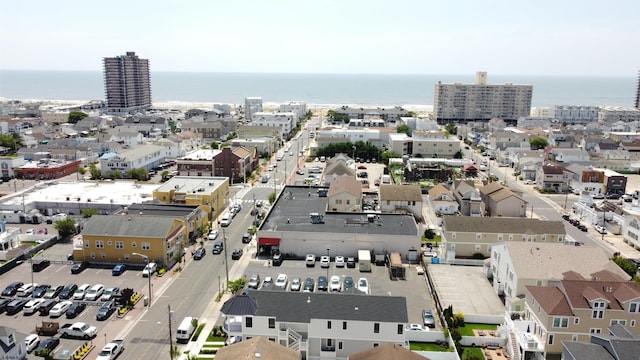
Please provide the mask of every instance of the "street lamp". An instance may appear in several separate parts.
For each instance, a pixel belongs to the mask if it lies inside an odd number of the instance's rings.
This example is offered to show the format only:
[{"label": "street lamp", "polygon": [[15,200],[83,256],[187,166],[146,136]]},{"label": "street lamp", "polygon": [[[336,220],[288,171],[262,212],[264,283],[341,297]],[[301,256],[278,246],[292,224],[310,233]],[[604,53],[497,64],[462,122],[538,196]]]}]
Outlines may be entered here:
[{"label": "street lamp", "polygon": [[[147,307],[150,308],[151,306],[152,299],[151,282],[151,273],[148,273],[148,285],[149,301]],[[149,256],[134,252],[134,253],[131,254],[134,255],[142,257],[146,262],[147,267],[148,267],[150,260]]]},{"label": "street lamp", "polygon": [[224,259],[226,276],[225,289],[225,293],[228,288],[229,275],[228,264],[228,259],[229,261],[227,250],[227,238],[226,229],[227,228],[223,229],[223,239],[224,245],[223,243]]},{"label": "street lamp", "polygon": [[[329,259],[329,265],[330,263],[330,248],[327,248],[327,255]],[[329,274],[329,270],[330,266],[328,266],[327,269],[327,273],[326,278],[327,276],[327,280],[328,282]]]}]

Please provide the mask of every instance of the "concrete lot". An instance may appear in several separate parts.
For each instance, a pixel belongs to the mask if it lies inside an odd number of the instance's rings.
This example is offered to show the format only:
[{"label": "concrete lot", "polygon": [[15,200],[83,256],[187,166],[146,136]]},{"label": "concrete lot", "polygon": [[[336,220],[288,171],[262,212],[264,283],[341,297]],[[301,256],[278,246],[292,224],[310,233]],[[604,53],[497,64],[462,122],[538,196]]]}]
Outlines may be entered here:
[{"label": "concrete lot", "polygon": [[[409,323],[422,323],[421,309],[432,309],[435,313],[435,308],[423,275],[417,275],[414,264],[406,268],[406,280],[390,280],[387,267],[372,265],[372,272],[359,272],[358,268],[336,268],[332,258],[328,274],[328,279],[334,275],[339,275],[343,281],[346,276],[351,276],[356,283],[360,277],[368,278],[370,294],[381,296],[389,295],[406,297]],[[289,284],[293,278],[299,277],[302,282],[309,276],[317,283],[318,276],[327,276],[327,268],[321,268],[319,262],[312,268],[307,268],[303,260],[284,260],[281,266],[270,266],[268,260],[255,260],[250,262],[245,271],[245,275],[248,280],[254,273],[260,274],[262,281],[267,276],[271,276],[274,280],[280,272],[288,275]],[[335,296],[341,296],[337,292]]]}]

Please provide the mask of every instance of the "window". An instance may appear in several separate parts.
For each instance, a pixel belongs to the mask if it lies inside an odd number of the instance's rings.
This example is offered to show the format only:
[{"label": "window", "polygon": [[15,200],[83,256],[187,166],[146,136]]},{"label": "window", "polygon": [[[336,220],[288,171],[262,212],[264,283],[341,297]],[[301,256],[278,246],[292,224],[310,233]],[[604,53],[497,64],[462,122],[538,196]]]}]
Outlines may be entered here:
[{"label": "window", "polygon": [[378,323],[374,323],[374,333],[376,333],[376,334],[380,332],[380,324]]},{"label": "window", "polygon": [[106,259],[107,257],[106,253],[102,252],[104,253],[100,253],[100,257],[103,259]]},{"label": "window", "polygon": [[347,328],[347,322],[345,321],[343,321],[342,326],[343,330],[346,330]]},{"label": "window", "polygon": [[592,308],[593,308],[592,313],[592,318],[595,319],[601,319],[604,317],[604,313],[605,303],[601,301],[596,301],[598,302],[594,302]]},{"label": "window", "polygon": [[327,329],[331,329],[332,324],[331,321],[327,321]]},{"label": "window", "polygon": [[476,233],[476,238],[477,240],[482,239],[482,234],[480,233]]},{"label": "window", "polygon": [[397,327],[397,334],[401,335],[402,333],[403,335],[403,324],[398,324]]},{"label": "window", "polygon": [[620,324],[621,325],[625,326],[626,324],[626,320],[622,319],[613,319],[610,321],[610,325]]},{"label": "window", "polygon": [[476,244],[475,247],[475,251],[477,252],[481,251],[481,246],[480,244]]},{"label": "window", "polygon": [[275,328],[275,318],[269,318],[268,321],[268,327],[271,329]]},{"label": "window", "polygon": [[640,313],[640,303],[634,302],[633,302],[629,304],[629,312],[632,313]]},{"label": "window", "polygon": [[116,249],[123,249],[124,247],[124,243],[121,241],[116,241],[115,245]]},{"label": "window", "polygon": [[131,247],[135,248],[136,246],[137,248],[137,243],[135,242],[131,242]]},{"label": "window", "polygon": [[553,345],[554,341],[554,334],[549,334],[548,337],[548,345]]},{"label": "window", "polygon": [[338,349],[341,350],[343,349],[343,342],[341,341],[339,342],[338,343]]},{"label": "window", "polygon": [[379,343],[373,343],[373,347],[378,347],[379,345]]},{"label": "window", "polygon": [[579,324],[580,320],[581,319],[577,317],[575,318],[574,319],[574,323],[575,325]]},{"label": "window", "polygon": [[84,244],[85,242],[85,248],[89,248],[90,246],[90,245],[89,241],[85,241]]},{"label": "window", "polygon": [[590,328],[590,334],[599,334],[601,333],[601,329],[599,328]]},{"label": "window", "polygon": [[142,242],[142,250],[150,250],[150,243],[148,242]]},{"label": "window", "polygon": [[245,320],[245,325],[247,328],[251,328],[252,326],[252,322],[253,318],[251,317],[246,317]]},{"label": "window", "polygon": [[346,205],[350,205],[350,199],[346,199]]},{"label": "window", "polygon": [[631,320],[630,322],[630,326],[633,327],[635,327],[636,321],[635,320]]},{"label": "window", "polygon": [[100,240],[96,240],[96,248],[104,248],[104,241]]},{"label": "window", "polygon": [[578,340],[578,335],[572,335],[572,340],[573,342],[577,342]]},{"label": "window", "polygon": [[569,319],[566,317],[554,317],[553,320],[553,327],[556,328],[568,328]]},{"label": "window", "polygon": [[112,244],[112,241],[108,241],[107,244],[109,246],[113,245]]}]

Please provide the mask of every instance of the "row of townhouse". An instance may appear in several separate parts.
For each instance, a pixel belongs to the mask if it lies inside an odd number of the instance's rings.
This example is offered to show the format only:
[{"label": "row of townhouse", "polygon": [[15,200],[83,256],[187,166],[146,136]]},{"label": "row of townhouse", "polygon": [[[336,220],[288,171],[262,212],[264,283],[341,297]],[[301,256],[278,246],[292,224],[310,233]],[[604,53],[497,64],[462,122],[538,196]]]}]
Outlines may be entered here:
[{"label": "row of townhouse", "polygon": [[485,183],[481,181],[469,180],[455,180],[451,189],[447,186],[443,184],[439,184],[428,190],[430,204],[436,214],[443,215],[450,215],[459,214],[464,217],[480,217],[484,216],[495,217],[525,217],[527,209],[528,202],[523,198],[522,191],[505,186],[497,182]]}]

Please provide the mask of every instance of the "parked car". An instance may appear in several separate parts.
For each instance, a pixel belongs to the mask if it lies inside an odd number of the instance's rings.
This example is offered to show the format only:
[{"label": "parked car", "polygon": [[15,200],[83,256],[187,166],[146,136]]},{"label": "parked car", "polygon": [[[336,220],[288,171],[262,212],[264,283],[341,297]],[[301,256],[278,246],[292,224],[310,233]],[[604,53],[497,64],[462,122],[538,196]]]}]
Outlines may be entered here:
[{"label": "parked car", "polygon": [[88,290],[85,296],[85,300],[92,301],[94,301],[100,298],[104,291],[104,285],[100,284],[96,284]]},{"label": "parked car", "polygon": [[157,265],[155,262],[151,262],[147,264],[146,265],[142,271],[142,276],[144,277],[148,277],[154,274],[157,270]]},{"label": "parked car", "polygon": [[347,268],[355,268],[356,266],[356,264],[355,257],[348,257],[346,263]]},{"label": "parked car", "polygon": [[209,241],[210,240],[216,240],[219,234],[219,230],[217,229],[211,229],[207,237]]},{"label": "parked car", "polygon": [[43,270],[50,265],[50,261],[47,259],[38,259],[36,260],[32,260],[32,271],[35,272],[39,272]]},{"label": "parked car", "polygon": [[303,292],[313,292],[315,288],[315,282],[313,278],[306,278],[304,283]]},{"label": "parked car", "polygon": [[38,353],[43,350],[48,350],[52,353],[58,347],[60,343],[60,339],[56,337],[51,337],[53,338],[48,338],[40,342],[39,346],[38,346],[34,349],[34,353]]},{"label": "parked car", "polygon": [[595,194],[591,197],[594,199],[605,199],[605,198],[604,194]]},{"label": "parked car", "polygon": [[72,298],[75,300],[83,300],[86,294],[89,290],[91,286],[90,284],[81,284],[74,292]]},{"label": "parked car", "polygon": [[101,306],[96,315],[96,320],[101,321],[108,319],[111,315],[116,309],[115,303],[112,301],[107,301]]},{"label": "parked car", "polygon": [[330,265],[330,257],[325,255],[326,256],[321,256],[320,263],[321,268],[328,268]]},{"label": "parked car", "polygon": [[40,341],[40,337],[36,334],[29,334],[25,339],[25,344],[26,350],[29,354],[30,353],[39,345]]},{"label": "parked car", "polygon": [[88,267],[88,262],[78,262],[73,264],[70,271],[71,271],[71,274],[78,274],[80,273]]},{"label": "parked car", "polygon": [[275,266],[279,266],[282,264],[283,256],[281,253],[275,253],[272,257],[272,265]]},{"label": "parked car", "polygon": [[46,292],[51,286],[46,284],[41,284],[43,285],[39,285],[34,289],[33,293],[33,297],[38,298],[40,298],[44,296]]},{"label": "parked car", "polygon": [[65,288],[61,285],[57,286],[48,288],[44,295],[44,298],[49,299],[53,299],[59,296],[63,290]]},{"label": "parked car", "polygon": [[348,291],[349,289],[354,288],[354,281],[352,277],[348,276],[344,278],[343,285],[343,289],[344,291]]},{"label": "parked car", "polygon": [[368,280],[365,278],[359,278],[357,285],[357,289],[362,292],[366,294],[369,294],[369,287]]},{"label": "parked car", "polygon": [[342,283],[339,276],[335,275],[330,278],[330,291],[335,291],[340,292],[342,289]]},{"label": "parked car", "polygon": [[75,302],[69,307],[65,313],[67,319],[71,319],[75,318],[80,314],[86,309],[86,303],[82,302]]},{"label": "parked car", "polygon": [[261,282],[259,274],[253,274],[249,279],[247,284],[248,288],[258,289],[260,286],[260,282]]},{"label": "parked car", "polygon": [[328,291],[328,281],[326,277],[327,276],[319,276],[317,282],[317,290],[320,291]]},{"label": "parked car", "polygon": [[59,296],[60,299],[70,299],[73,295],[78,287],[76,284],[70,283],[72,284],[69,284],[65,285]]},{"label": "parked car", "polygon": [[616,200],[620,199],[621,197],[621,195],[616,193],[611,193],[606,196],[607,199]]},{"label": "parked car", "polygon": [[305,174],[304,170],[300,169],[296,171],[296,174],[301,175],[305,175]]},{"label": "parked car", "polygon": [[17,292],[17,296],[22,297],[26,297],[31,295],[34,290],[38,285],[39,284],[33,283],[28,283],[24,284],[19,288]]},{"label": "parked car", "polygon": [[219,240],[214,243],[214,245],[212,251],[213,254],[219,254],[223,251],[224,247],[224,242],[221,240]]},{"label": "parked car", "polygon": [[583,224],[581,224],[577,226],[577,228],[584,232],[587,232],[588,230],[588,228]]},{"label": "parked car", "polygon": [[52,318],[59,317],[63,314],[65,314],[68,309],[73,305],[73,302],[68,300],[64,300],[57,304],[50,310],[49,315]]},{"label": "parked car", "polygon": [[206,255],[206,251],[204,247],[201,247],[196,250],[193,256],[193,259],[196,260],[200,260]]},{"label": "parked car", "polygon": [[426,328],[422,325],[414,323],[410,324],[408,324],[405,328],[406,331],[428,331],[428,328]]},{"label": "parked car", "polygon": [[423,322],[424,326],[432,328],[435,328],[435,319],[431,310],[423,309],[422,314]]},{"label": "parked car", "polygon": [[345,260],[343,256],[336,256],[335,259],[335,266],[338,267],[344,267],[345,265]]},{"label": "parked car", "polygon": [[48,316],[50,311],[59,301],[54,299],[45,299],[45,300],[40,306],[38,310],[40,316]]},{"label": "parked car", "polygon": [[603,234],[607,234],[607,231],[605,227],[601,225],[596,224],[595,226],[594,224],[594,228],[598,233]]},{"label": "parked car", "polygon": [[29,315],[33,314],[38,311],[39,307],[45,300],[46,299],[36,298],[29,301],[24,305],[23,310],[23,314],[25,315]]},{"label": "parked car", "polygon": [[126,265],[121,263],[120,264],[116,264],[112,270],[112,276],[120,276],[126,269]]},{"label": "parked car", "polygon": [[235,248],[233,251],[231,256],[232,260],[239,260],[243,254],[243,250],[238,248]]},{"label": "parked car", "polygon": [[276,279],[275,282],[275,286],[282,287],[280,288],[286,289],[288,283],[288,279],[286,274],[279,274]]},{"label": "parked car", "polygon": [[305,259],[305,263],[307,267],[314,267],[315,265],[316,259],[314,254],[307,254]]},{"label": "parked car", "polygon": [[17,292],[20,287],[24,285],[24,283],[22,282],[12,282],[2,291],[1,295],[4,296],[12,296],[16,295]]},{"label": "parked car", "polygon": [[6,305],[5,310],[6,314],[10,315],[14,315],[21,311],[26,304],[29,300],[25,299],[13,299]]},{"label": "parked car", "polygon": [[301,289],[301,279],[299,278],[295,278],[291,281],[290,290],[293,291],[300,291]]},{"label": "parked car", "polygon": [[114,297],[118,296],[120,291],[120,287],[112,287],[105,289],[105,290],[100,298],[100,301],[109,301],[114,299]]},{"label": "parked car", "polygon": [[570,219],[570,215],[566,214],[564,214],[563,216],[562,214],[562,219],[566,221],[569,221]]}]

